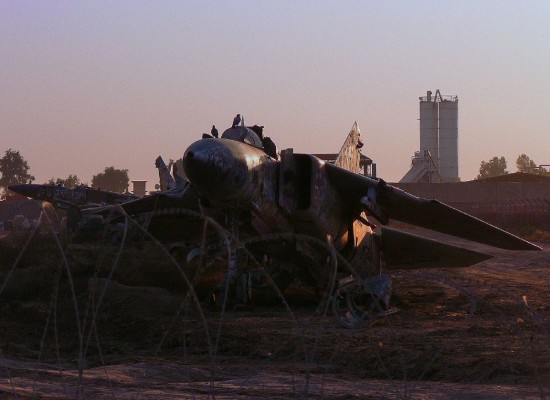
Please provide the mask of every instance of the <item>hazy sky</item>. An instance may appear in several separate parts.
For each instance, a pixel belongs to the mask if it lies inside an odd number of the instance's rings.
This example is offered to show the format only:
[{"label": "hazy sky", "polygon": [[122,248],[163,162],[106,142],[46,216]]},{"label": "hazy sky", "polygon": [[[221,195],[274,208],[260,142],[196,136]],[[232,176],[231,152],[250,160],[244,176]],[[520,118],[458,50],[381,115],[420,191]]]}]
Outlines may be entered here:
[{"label": "hazy sky", "polygon": [[550,1],[331,1],[45,1],[0,0],[0,156],[9,148],[21,151],[38,183],[75,173],[84,183],[107,166],[129,169],[130,179],[146,179],[150,190],[159,181],[153,160],[160,154],[166,160],[180,158],[187,146],[216,124],[221,131],[229,126],[235,114],[242,113],[247,124],[260,123],[280,148],[294,147],[295,152],[337,152],[355,120],[359,123],[365,145],[362,151],[378,164],[378,175],[389,181],[397,181],[408,171],[412,154],[419,148],[418,97],[435,90],[459,97],[459,173],[463,181],[475,178],[482,160],[505,155],[510,173],[516,170],[515,159],[524,152],[538,164],[550,164]]}]

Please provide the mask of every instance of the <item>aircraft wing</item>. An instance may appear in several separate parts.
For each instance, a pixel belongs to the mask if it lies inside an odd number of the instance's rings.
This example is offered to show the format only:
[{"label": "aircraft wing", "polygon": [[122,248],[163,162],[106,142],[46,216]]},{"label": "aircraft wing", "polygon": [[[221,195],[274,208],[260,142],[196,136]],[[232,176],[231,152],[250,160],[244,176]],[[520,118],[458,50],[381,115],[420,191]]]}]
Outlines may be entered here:
[{"label": "aircraft wing", "polygon": [[492,258],[492,256],[446,243],[390,228],[382,226],[380,236],[381,243],[384,251],[384,257],[385,267],[390,270],[409,270],[423,268],[431,268],[443,266],[447,268],[467,267]]},{"label": "aircraft wing", "polygon": [[[152,212],[163,209],[176,208],[181,208],[194,210],[198,210],[198,196],[195,190],[191,186],[187,186],[183,192],[176,193],[168,192],[163,192],[153,193],[143,197],[120,204],[120,207],[128,214],[133,216],[146,213]],[[113,208],[112,206],[103,206],[87,210],[91,213],[96,214],[109,214]]]},{"label": "aircraft wing", "polygon": [[141,214],[147,212],[152,212],[161,209],[176,208],[193,209],[198,211],[198,197],[196,192],[190,185],[181,193],[155,193],[130,202],[125,203],[121,206],[128,214],[132,215]]},{"label": "aircraft wing", "polygon": [[541,250],[541,248],[525,240],[475,217],[456,209],[436,200],[430,200],[414,196],[381,180],[371,178],[351,172],[331,164],[325,164],[330,183],[335,187],[350,206],[359,211],[366,211],[372,215],[384,225],[392,219],[443,233],[497,247],[512,250]]},{"label": "aircraft wing", "polygon": [[[202,237],[202,232],[204,225],[204,221],[200,218],[184,213],[188,210],[199,212],[199,203],[198,196],[193,187],[189,185],[180,193],[174,193],[166,192],[154,193],[132,201],[119,205],[126,213],[133,217],[137,217],[146,223],[148,231],[159,240],[194,240]],[[84,210],[82,212],[86,214],[97,214],[102,215],[112,221],[118,220],[122,217],[113,206],[107,206]]]}]

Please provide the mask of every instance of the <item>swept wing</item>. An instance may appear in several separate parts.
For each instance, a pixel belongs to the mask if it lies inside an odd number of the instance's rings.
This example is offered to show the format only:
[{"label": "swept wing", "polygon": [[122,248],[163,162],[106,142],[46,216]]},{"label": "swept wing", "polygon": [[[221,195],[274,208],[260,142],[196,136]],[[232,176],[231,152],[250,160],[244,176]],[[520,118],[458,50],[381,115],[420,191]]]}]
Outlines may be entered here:
[{"label": "swept wing", "polygon": [[371,178],[351,172],[334,165],[326,164],[328,178],[332,184],[346,200],[348,204],[359,212],[366,211],[372,215],[384,225],[392,219],[462,238],[489,245],[510,250],[541,250],[541,248],[527,241],[499,228],[436,200],[430,200],[414,196],[381,180]]}]

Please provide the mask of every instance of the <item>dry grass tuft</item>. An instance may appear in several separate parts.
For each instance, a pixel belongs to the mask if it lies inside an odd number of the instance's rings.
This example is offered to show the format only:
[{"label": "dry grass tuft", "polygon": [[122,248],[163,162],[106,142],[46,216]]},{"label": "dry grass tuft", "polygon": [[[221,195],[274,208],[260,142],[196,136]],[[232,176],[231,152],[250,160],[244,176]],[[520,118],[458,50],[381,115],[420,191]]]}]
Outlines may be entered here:
[{"label": "dry grass tuft", "polygon": [[526,225],[522,226],[507,226],[503,228],[529,241],[535,242],[550,243],[550,226],[539,226]]}]

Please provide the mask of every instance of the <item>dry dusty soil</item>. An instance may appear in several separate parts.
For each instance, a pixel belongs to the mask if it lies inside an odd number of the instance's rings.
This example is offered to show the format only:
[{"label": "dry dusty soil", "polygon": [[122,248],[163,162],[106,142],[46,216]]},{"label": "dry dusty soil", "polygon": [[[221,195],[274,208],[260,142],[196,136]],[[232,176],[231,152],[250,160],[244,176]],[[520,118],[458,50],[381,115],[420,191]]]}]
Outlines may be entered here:
[{"label": "dry dusty soil", "polygon": [[[356,329],[344,329],[320,308],[309,291],[291,287],[286,293],[287,307],[276,301],[247,308],[230,306],[223,312],[209,309],[202,301],[199,306],[175,284],[179,274],[165,270],[163,264],[146,261],[152,251],[137,249],[131,255],[91,248],[57,255],[54,242],[30,244],[12,271],[18,255],[8,237],[0,241],[2,275],[0,293],[0,398],[70,399],[74,398],[155,399],[211,398],[216,399],[292,398],[361,399],[544,399],[550,396],[550,245],[542,244],[543,252],[513,252],[472,244],[468,247],[490,253],[494,258],[469,268],[419,270],[393,274],[393,305],[400,311]],[[117,258],[117,270],[110,268]]]}]

